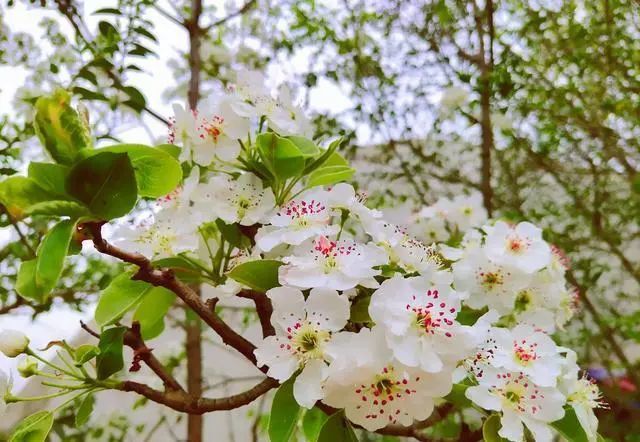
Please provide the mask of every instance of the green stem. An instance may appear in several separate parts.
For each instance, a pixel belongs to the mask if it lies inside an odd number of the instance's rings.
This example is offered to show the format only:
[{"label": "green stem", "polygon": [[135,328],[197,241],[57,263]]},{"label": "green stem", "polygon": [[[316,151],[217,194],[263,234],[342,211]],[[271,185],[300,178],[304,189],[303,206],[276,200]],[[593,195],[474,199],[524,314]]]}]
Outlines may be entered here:
[{"label": "green stem", "polygon": [[65,395],[70,393],[70,391],[63,391],[47,395],[28,397],[20,397],[9,395],[5,396],[5,400],[7,404],[11,403],[20,402],[26,402],[44,400],[54,398]]},{"label": "green stem", "polygon": [[80,377],[75,373],[67,370],[41,357],[28,348],[25,353],[31,356],[32,356],[47,365],[56,370],[62,373],[64,373],[70,376],[79,379],[83,379]]}]

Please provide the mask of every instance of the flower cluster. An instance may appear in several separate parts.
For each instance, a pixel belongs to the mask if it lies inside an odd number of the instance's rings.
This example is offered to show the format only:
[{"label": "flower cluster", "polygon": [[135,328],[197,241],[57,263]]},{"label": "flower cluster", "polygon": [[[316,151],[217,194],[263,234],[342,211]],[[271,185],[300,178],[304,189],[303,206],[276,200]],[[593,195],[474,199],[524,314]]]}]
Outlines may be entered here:
[{"label": "flower cluster", "polygon": [[299,404],[310,409],[318,401],[343,410],[351,421],[369,430],[426,419],[436,403],[451,391],[454,381],[467,385],[466,396],[480,408],[501,414],[500,435],[512,441],[524,440],[524,425],[541,441],[553,439],[551,423],[564,417],[566,407],[573,407],[587,435],[595,439],[597,424],[592,410],[600,404],[598,388],[580,376],[572,351],[556,346],[550,335],[570,318],[574,300],[564,278],[566,259],[543,239],[541,230],[529,223],[489,222],[478,195],[442,199],[418,213],[407,228],[387,222],[380,211],[367,207],[365,197],[343,181],[350,176],[346,161],[335,152],[335,143],[323,150],[307,137],[310,123],[292,103],[290,91],[282,88],[274,95],[256,73],[242,73],[236,85],[195,112],[176,106],[169,141],[181,146],[180,157],[189,175],[180,189],[158,201],[151,215],[134,226],[124,226],[114,235],[122,240],[121,247],[140,252],[155,260],[179,256],[197,269],[206,269],[207,282],[215,287],[216,296],[232,296],[246,288],[254,288],[246,278],[234,278],[234,269],[251,262],[278,261],[277,286],[265,292],[274,307],[271,322],[276,332],[258,344],[255,354],[259,365],[268,368],[268,375],[282,382],[295,377],[293,393]]}]

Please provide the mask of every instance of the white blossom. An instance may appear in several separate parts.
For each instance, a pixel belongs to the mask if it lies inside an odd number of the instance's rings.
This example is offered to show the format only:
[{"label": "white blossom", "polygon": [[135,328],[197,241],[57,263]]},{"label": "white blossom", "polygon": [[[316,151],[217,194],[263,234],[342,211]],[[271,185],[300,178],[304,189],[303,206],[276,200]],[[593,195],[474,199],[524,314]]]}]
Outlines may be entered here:
[{"label": "white blossom", "polygon": [[259,366],[265,365],[269,366],[268,375],[281,381],[288,380],[299,367],[303,370],[294,383],[294,397],[302,405],[310,409],[322,396],[320,384],[324,380],[326,372],[324,361],[328,358],[325,351],[333,333],[343,328],[350,314],[348,298],[333,290],[318,288],[312,289],[306,301],[300,290],[287,287],[277,287],[266,292],[273,304],[272,324],[276,327],[276,335],[265,338],[255,351]]},{"label": "white blossom", "polygon": [[273,209],[275,205],[275,198],[271,189],[263,187],[262,181],[252,173],[244,173],[236,179],[226,176],[215,176],[207,183],[198,187],[194,198],[203,205],[208,204],[211,208],[211,212],[228,224],[238,223],[247,226],[261,222]]},{"label": "white blossom", "polygon": [[345,332],[339,333],[328,347],[328,352],[332,358],[324,388],[324,403],[337,408],[344,408],[348,419],[370,431],[374,431],[389,424],[411,425],[414,420],[426,419],[432,412],[435,398],[444,396],[452,389],[451,372],[426,373],[416,368],[408,367],[393,359],[392,353],[386,348],[384,336],[378,331],[364,328],[358,333]]},{"label": "white blossom", "polygon": [[30,340],[25,334],[18,330],[4,329],[0,334],[0,351],[7,357],[14,358],[23,353],[27,350]]},{"label": "white blossom", "polygon": [[327,192],[322,189],[313,189],[293,199],[280,209],[268,220],[269,224],[259,229],[255,237],[257,246],[266,253],[281,244],[299,245],[308,239],[321,235],[330,236],[338,233],[341,228],[337,225],[331,225],[331,220],[335,212],[328,205]]},{"label": "white blossom", "polygon": [[495,264],[513,267],[530,274],[539,270],[551,263],[551,250],[549,246],[542,238],[542,231],[531,223],[522,222],[515,226],[500,221],[490,228],[486,240],[486,254]]},{"label": "white blossom", "polygon": [[384,282],[372,295],[369,312],[374,322],[384,330],[387,342],[395,357],[405,365],[418,367],[428,372],[438,372],[457,362],[473,347],[468,328],[462,326],[455,320],[461,306],[459,296],[446,284],[432,285],[424,278],[419,277],[407,278],[396,276]]},{"label": "white blossom", "polygon": [[385,252],[376,245],[359,243],[349,239],[331,240],[324,236],[320,236],[313,240],[309,240],[294,249],[294,254],[283,258],[284,265],[279,268],[279,279],[281,284],[303,288],[324,287],[339,290],[347,290],[359,285],[367,287],[377,287],[379,283],[373,278],[381,272],[373,268],[387,262],[387,257]]},{"label": "white blossom", "polygon": [[479,379],[479,385],[469,387],[465,393],[468,398],[477,405],[487,410],[501,411],[501,427],[499,435],[513,442],[519,442],[524,440],[524,432],[523,423],[530,430],[537,442],[551,442],[553,438],[553,433],[547,424],[560,419],[564,416],[564,408],[565,398],[557,389],[548,387],[539,387],[522,372],[514,372],[494,370],[488,370],[483,377]]}]

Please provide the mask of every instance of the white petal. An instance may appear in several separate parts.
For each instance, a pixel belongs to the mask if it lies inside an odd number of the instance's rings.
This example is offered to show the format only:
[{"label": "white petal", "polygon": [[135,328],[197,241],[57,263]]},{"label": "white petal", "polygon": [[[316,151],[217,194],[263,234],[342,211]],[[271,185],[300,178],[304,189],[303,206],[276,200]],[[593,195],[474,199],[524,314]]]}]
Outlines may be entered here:
[{"label": "white petal", "polygon": [[327,367],[324,361],[316,359],[308,362],[302,371],[295,380],[293,393],[296,400],[300,405],[310,410],[317,401],[323,398],[322,382],[327,378]]},{"label": "white petal", "polygon": [[347,296],[341,295],[335,290],[320,288],[313,288],[306,301],[306,305],[307,317],[310,322],[315,323],[319,328],[331,331],[337,331],[341,329],[345,326],[350,315],[350,303]]}]

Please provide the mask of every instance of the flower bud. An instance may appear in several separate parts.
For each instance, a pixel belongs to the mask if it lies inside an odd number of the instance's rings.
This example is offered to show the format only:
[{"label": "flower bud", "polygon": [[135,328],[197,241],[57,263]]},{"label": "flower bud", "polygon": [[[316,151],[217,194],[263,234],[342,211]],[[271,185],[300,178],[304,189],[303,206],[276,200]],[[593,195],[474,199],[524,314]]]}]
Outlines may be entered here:
[{"label": "flower bud", "polygon": [[28,378],[36,374],[38,369],[38,361],[34,358],[28,355],[25,359],[18,364],[17,369],[20,375],[24,378]]},{"label": "flower bud", "polygon": [[22,332],[14,330],[5,330],[0,333],[0,351],[10,358],[14,358],[25,352],[30,342],[27,336]]}]

